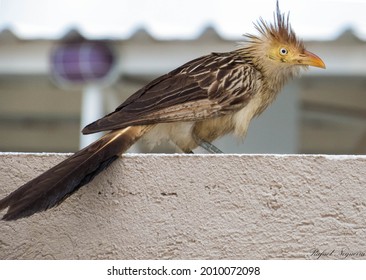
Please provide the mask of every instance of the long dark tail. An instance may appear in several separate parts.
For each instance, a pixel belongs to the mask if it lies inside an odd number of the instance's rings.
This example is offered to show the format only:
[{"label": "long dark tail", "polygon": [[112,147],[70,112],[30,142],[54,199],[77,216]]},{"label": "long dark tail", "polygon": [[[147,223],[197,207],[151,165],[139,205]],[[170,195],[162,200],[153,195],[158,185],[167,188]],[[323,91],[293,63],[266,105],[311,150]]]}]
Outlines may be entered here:
[{"label": "long dark tail", "polygon": [[81,187],[89,182],[98,174],[106,168],[144,134],[149,128],[149,126],[133,126],[118,130],[112,131],[101,138],[37,177],[22,186],[0,201],[0,210],[4,209],[8,207],[7,213],[3,216],[2,220],[14,220],[32,215],[37,212],[46,210],[57,205]]}]

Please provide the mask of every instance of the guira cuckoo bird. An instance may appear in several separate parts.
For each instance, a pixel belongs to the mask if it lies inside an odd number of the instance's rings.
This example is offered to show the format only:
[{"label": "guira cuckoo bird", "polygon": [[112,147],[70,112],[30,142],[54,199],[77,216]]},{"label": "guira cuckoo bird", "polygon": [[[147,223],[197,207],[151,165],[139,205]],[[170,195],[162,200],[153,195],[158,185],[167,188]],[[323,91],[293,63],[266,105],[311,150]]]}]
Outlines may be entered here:
[{"label": "guira cuckoo bird", "polygon": [[88,134],[103,131],[110,131],[98,140],[22,186],[0,201],[0,210],[8,208],[7,213],[3,216],[3,220],[13,220],[29,216],[57,205],[81,187],[89,182],[99,173],[106,168],[139,139],[143,138],[152,144],[167,140],[175,144],[182,152],[189,153],[199,145],[212,152],[219,151],[210,142],[228,133],[241,137],[245,135],[252,118],[259,115],[270,105],[286,82],[308,66],[325,68],[324,62],[316,55],[306,50],[303,43],[295,34],[290,25],[288,16],[281,13],[277,2],[277,8],[274,14],[274,22],[268,23],[261,18],[255,25],[258,35],[246,34],[242,47],[230,52],[209,54],[195,59],[152,81],[131,96],[111,113],[85,127],[81,132]]}]

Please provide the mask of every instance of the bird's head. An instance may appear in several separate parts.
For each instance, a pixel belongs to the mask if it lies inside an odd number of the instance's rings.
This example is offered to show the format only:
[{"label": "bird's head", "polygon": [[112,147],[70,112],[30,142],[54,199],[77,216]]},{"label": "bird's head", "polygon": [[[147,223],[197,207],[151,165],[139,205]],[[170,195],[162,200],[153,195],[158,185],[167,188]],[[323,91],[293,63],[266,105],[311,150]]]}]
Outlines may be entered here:
[{"label": "bird's head", "polygon": [[261,18],[255,25],[256,29],[259,31],[259,35],[246,34],[245,46],[243,49],[247,51],[253,59],[254,63],[265,71],[274,73],[283,70],[288,73],[296,74],[299,69],[310,66],[325,68],[324,62],[316,55],[306,50],[302,41],[296,35],[292,29],[289,22],[289,16],[281,13],[277,1],[277,8],[274,17],[274,23],[268,23]]}]

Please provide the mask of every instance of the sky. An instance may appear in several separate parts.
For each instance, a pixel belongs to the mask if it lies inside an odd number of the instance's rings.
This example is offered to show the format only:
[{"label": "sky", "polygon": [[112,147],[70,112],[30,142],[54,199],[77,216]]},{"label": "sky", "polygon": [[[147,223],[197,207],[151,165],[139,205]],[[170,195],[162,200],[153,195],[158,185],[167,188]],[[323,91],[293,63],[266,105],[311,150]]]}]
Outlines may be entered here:
[{"label": "sky", "polygon": [[[0,0],[0,32],[4,29],[10,29],[19,37],[25,39],[41,38],[56,39],[62,37],[69,29],[77,29],[85,36],[89,38],[129,38],[137,29],[145,29],[154,37],[161,40],[178,39],[191,39],[199,36],[206,27],[211,26],[225,39],[238,39],[243,33],[254,32],[253,23],[260,17],[271,22],[276,4],[275,0],[143,0],[64,0],[60,1],[44,0]],[[366,40],[366,0],[280,0],[280,7],[282,12],[290,12],[290,20],[294,29],[302,38],[310,40],[333,40],[346,29],[352,28],[355,34],[362,39]]]}]

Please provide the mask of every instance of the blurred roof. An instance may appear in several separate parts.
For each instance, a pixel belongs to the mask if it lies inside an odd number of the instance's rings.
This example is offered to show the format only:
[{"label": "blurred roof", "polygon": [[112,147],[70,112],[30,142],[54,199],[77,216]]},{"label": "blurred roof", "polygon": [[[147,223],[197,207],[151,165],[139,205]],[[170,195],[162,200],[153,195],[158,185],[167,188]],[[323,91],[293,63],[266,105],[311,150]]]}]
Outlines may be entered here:
[{"label": "blurred roof", "polygon": [[[36,39],[57,40],[63,38],[72,30],[89,39],[111,39],[122,40],[129,39],[142,30],[156,40],[187,40],[199,38],[207,29],[213,29],[221,39],[240,40],[241,35],[246,32],[255,32],[252,23],[261,17],[271,22],[275,8],[275,0],[184,0],[96,0],[92,1],[82,0],[77,1],[73,0],[54,1],[44,0],[0,0],[0,35],[11,34],[20,39],[31,40]],[[290,21],[297,34],[306,40],[332,40],[338,37],[346,30],[351,30],[360,40],[366,40],[366,24],[364,13],[366,9],[366,0],[305,0],[301,1],[281,0],[280,5],[281,11],[286,13],[291,10]]]}]

